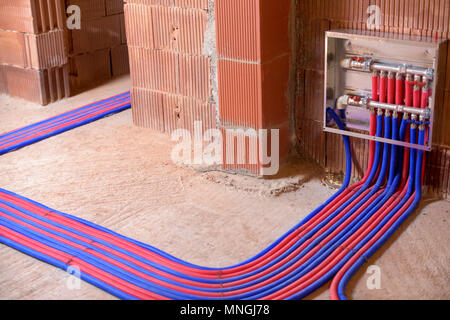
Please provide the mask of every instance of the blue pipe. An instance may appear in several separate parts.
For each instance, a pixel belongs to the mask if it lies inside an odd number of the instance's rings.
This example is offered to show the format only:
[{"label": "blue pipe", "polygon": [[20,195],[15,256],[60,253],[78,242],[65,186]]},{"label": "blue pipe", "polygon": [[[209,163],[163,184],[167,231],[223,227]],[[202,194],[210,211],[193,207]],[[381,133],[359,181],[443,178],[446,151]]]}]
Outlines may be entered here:
[{"label": "blue pipe", "polygon": [[[41,204],[6,190],[0,188],[0,191],[29,202],[43,209],[54,212],[100,231],[105,232],[132,243],[168,259],[186,266],[196,268],[203,270],[226,270],[242,266],[251,262],[263,256],[281,242],[293,232],[305,224],[309,221],[333,201],[348,187],[351,179],[352,164],[351,159],[351,154],[349,138],[347,136],[343,136],[346,153],[346,174],[344,183],[341,189],[325,202],[311,213],[297,225],[292,228],[275,242],[270,246],[254,257],[239,264],[225,268],[207,268],[189,263],[181,260],[154,247],[124,236],[102,227],[80,218],[69,215],[52,209]],[[333,117],[340,128],[344,131],[345,127],[335,113],[330,108],[327,112],[334,115]],[[2,154],[1,149],[0,154]]]},{"label": "blue pipe", "polygon": [[51,129],[64,124],[75,120],[80,119],[94,113],[120,105],[130,105],[130,97],[125,97],[118,100],[113,100],[103,105],[96,107],[90,107],[71,116],[66,116],[60,120],[54,120],[50,119],[44,124],[36,128],[26,129],[28,130],[22,130],[14,135],[9,137],[1,136],[0,143],[0,147],[18,140],[21,140],[34,134],[41,132],[41,131]]},{"label": "blue pipe", "polygon": [[[0,143],[0,147],[13,143],[13,142],[22,140],[35,134],[43,131],[55,128],[67,122],[71,121],[75,121],[82,118],[90,115],[96,113],[105,109],[104,113],[99,113],[97,116],[113,111],[113,113],[117,113],[119,111],[115,111],[119,108],[119,105],[126,106],[130,109],[131,104],[129,103],[129,99],[123,99],[122,101],[118,101],[113,105],[106,107],[99,107],[89,111],[90,112],[81,113],[75,116],[65,119],[64,122],[60,121],[56,121],[51,124],[42,127],[35,130],[33,129],[28,132],[24,132],[8,139],[4,139],[4,141]],[[105,110],[114,107],[116,104],[117,108],[107,111]],[[102,116],[105,117],[105,115]]]},{"label": "blue pipe", "polygon": [[4,134],[0,135],[0,142],[5,140],[5,139],[14,135],[18,133],[29,132],[29,130],[35,128],[42,127],[42,125],[48,124],[58,120],[65,120],[66,117],[83,112],[90,110],[91,108],[101,106],[113,101],[125,98],[130,99],[130,94],[131,93],[127,92],[122,94],[109,98],[105,100],[96,102],[92,104],[55,116],[45,120],[26,126]]},{"label": "blue pipe", "polygon": [[[15,223],[1,217],[0,218],[0,224],[14,231],[39,242],[45,245],[78,258],[100,269],[143,289],[147,290],[170,299],[210,299],[205,297],[198,297],[194,295],[181,293],[151,282],[132,273],[115,266],[112,264],[94,256],[84,251],[58,241]],[[112,257],[109,253],[104,252],[105,255]],[[61,237],[68,239],[68,237],[63,235]],[[119,261],[118,257],[113,259]]]},{"label": "blue pipe", "polygon": [[76,112],[71,111],[48,119],[44,122],[37,126],[33,125],[16,130],[12,132],[0,135],[0,146],[5,144],[10,143],[18,139],[22,139],[33,134],[40,132],[45,129],[50,129],[58,125],[64,124],[66,123],[108,108],[114,107],[115,105],[124,104],[130,103],[130,96],[120,98],[107,101],[101,104],[92,106],[88,106],[83,109]]},{"label": "blue pipe", "polygon": [[105,117],[125,110],[130,108],[132,104],[127,104],[120,107],[97,115],[97,116],[87,119],[59,129],[51,132],[47,134],[37,137],[31,139],[8,147],[0,150],[0,156],[7,153],[21,148],[35,143],[54,136],[59,134],[73,129],[87,124]]},{"label": "blue pipe", "polygon": [[[353,276],[362,266],[365,262],[369,260],[372,256],[400,227],[404,222],[417,208],[421,200],[422,194],[422,170],[424,159],[424,150],[418,150],[417,153],[415,177],[415,196],[414,201],[411,205],[397,220],[382,236],[379,240],[374,243],[347,271],[339,283],[338,290],[339,298],[346,301],[345,289],[348,283]],[[421,129],[419,131],[419,145],[424,145],[425,141],[425,130]],[[393,215],[390,215],[388,219],[383,220],[382,225],[383,227],[391,219]],[[415,137],[415,131],[414,135],[410,135]]]},{"label": "blue pipe", "polygon": [[[275,292],[294,282],[315,268],[335,250],[345,239],[340,235],[344,234],[349,237],[349,232],[345,233],[354,223],[354,222],[343,231],[319,250],[307,263],[296,269],[295,274],[292,274],[271,284],[270,287],[275,287],[270,293]],[[384,180],[388,165],[389,145],[385,144],[384,148],[382,168],[376,184],[368,195],[357,204],[353,204],[353,209],[351,210],[322,235],[314,241],[297,256],[294,260],[298,260],[319,244],[325,238],[354,213],[377,192]],[[385,138],[390,138],[390,118],[385,116]],[[382,116],[378,114],[377,129],[377,134],[380,135],[382,131]],[[329,217],[333,218],[340,212],[351,204],[346,203]],[[258,299],[263,297],[263,293],[252,297],[252,299]],[[378,171],[378,166],[373,166],[372,171]],[[373,206],[365,209],[362,215],[372,208]],[[321,225],[325,226],[325,222],[332,219],[328,219],[321,223]],[[338,244],[334,244],[339,238],[340,240]],[[375,164],[380,162],[375,158]],[[290,279],[286,281],[282,281],[286,278]],[[265,291],[264,295],[268,293]],[[319,257],[315,259],[314,257]]]},{"label": "blue pipe", "polygon": [[[346,177],[343,188],[336,194],[320,207],[317,209],[295,227],[293,228],[281,238],[270,247],[253,258],[236,266],[231,267],[227,268],[227,269],[232,268],[243,265],[250,262],[266,253],[275,246],[288,236],[291,232],[300,227],[308,221],[327,205],[333,201],[339,194],[343,192],[348,185],[350,181],[351,171],[351,158],[349,159],[350,144],[349,143],[348,137],[344,137],[345,147],[346,145],[347,161],[347,166]],[[183,262],[177,259],[172,257],[152,247],[135,241],[119,235],[112,232],[108,230],[74,217],[61,213],[62,215],[78,221],[95,228],[99,230],[108,232],[109,234],[113,234],[138,245],[144,248],[168,258],[174,261]],[[386,174],[387,166],[387,160],[389,152],[385,144],[383,155],[382,172],[378,178],[376,185],[378,185],[378,189],[380,188]],[[375,176],[378,168],[380,153],[381,153],[380,148],[381,148],[379,143],[377,143],[376,151],[378,151],[377,165],[372,168],[371,177],[368,181],[364,186],[366,190]],[[118,270],[122,275],[131,281],[136,281],[133,283],[137,283],[146,286],[148,285],[145,282],[141,282],[140,278],[135,276],[131,274],[127,274],[120,270]],[[395,184],[393,178],[393,174],[396,170],[391,168],[389,175],[389,180],[388,185]],[[172,291],[166,288],[162,288],[164,293],[168,294],[171,297],[178,297],[179,293],[175,292],[172,296]],[[222,269],[204,268],[189,264],[184,262],[182,264],[194,267],[197,267],[203,270],[226,270],[226,269]],[[382,128],[380,119],[378,119],[377,128],[377,133],[379,137],[381,135],[380,126]],[[391,164],[394,157],[395,159],[394,148],[391,153]],[[267,294],[274,290],[267,291],[267,285],[264,289],[264,293]],[[29,200],[19,196],[18,197],[31,202],[33,202]],[[44,206],[35,203],[42,208],[46,208]],[[394,124],[393,126],[393,131],[396,131]],[[390,134],[385,132],[385,136]],[[11,194],[17,196],[9,192],[4,193]],[[203,278],[200,282],[205,282]],[[387,126],[389,128],[389,120]],[[72,250],[69,246],[68,250]],[[96,262],[101,263],[101,260]],[[278,272],[282,267],[276,271]],[[373,194],[376,193],[372,190]],[[350,164],[350,170],[348,169]],[[364,192],[359,190],[358,192]],[[354,196],[354,199],[358,198]],[[183,297],[187,297],[184,294]],[[47,208],[52,211],[54,210]],[[262,291],[263,289],[258,290]]]},{"label": "blue pipe", "polygon": [[[351,161],[348,161],[347,166],[348,170],[347,171],[346,181],[344,185],[344,189],[347,186],[350,180],[351,165]],[[347,136],[344,140],[345,144],[347,153],[349,157],[347,157],[348,160],[350,157],[350,144]],[[7,192],[9,194],[13,194],[8,192]],[[15,208],[18,209],[20,208]]]},{"label": "blue pipe", "polygon": [[[296,269],[295,273],[292,273],[289,275],[251,293],[246,293],[242,295],[232,297],[232,299],[258,299],[266,295],[273,293],[284,286],[291,283],[297,279],[302,273],[298,274],[298,272],[304,269],[308,265],[306,264],[301,267]],[[337,214],[336,212],[309,233],[305,237],[309,238],[313,235],[319,230],[330,220]],[[309,250],[308,248],[315,246],[310,245],[307,249],[303,250],[302,253],[298,255],[293,259],[286,264],[286,267],[288,267],[296,262],[304,256]],[[377,124],[377,132],[379,136],[382,132],[382,116],[379,114]],[[351,199],[345,204],[340,208],[336,211],[338,212],[342,211],[346,207],[352,203]],[[371,177],[375,175],[378,169],[376,164],[372,169]],[[387,130],[386,137],[389,137],[390,131],[391,130]],[[359,196],[358,192],[353,198],[354,200]],[[375,154],[379,154],[380,145],[378,143],[378,152]],[[379,159],[375,158],[375,163],[379,163]],[[384,163],[386,163],[385,167],[387,167],[387,159],[385,159]],[[295,250],[299,245],[298,243],[294,246]],[[275,272],[275,270],[271,276],[275,275],[279,271]],[[390,121],[386,121],[389,128]],[[335,225],[339,225],[343,218]],[[267,290],[268,288],[272,288],[271,290]],[[362,193],[361,189],[359,193]],[[304,244],[304,241],[300,242]],[[294,277],[296,273],[298,275]],[[361,200],[360,204],[363,202]],[[283,283],[279,285],[279,283]]]},{"label": "blue pipe", "polygon": [[[346,180],[344,184],[344,186],[348,185],[348,184],[350,180],[351,168],[350,151],[350,145],[348,137],[345,137],[344,141],[345,143],[347,155],[348,155],[347,159],[349,160],[347,163],[347,169],[348,167],[347,173]],[[339,121],[336,122],[339,123]]]},{"label": "blue pipe", "polygon": [[[97,248],[91,243],[80,240],[43,226],[40,224],[27,219],[1,208],[0,211],[11,217],[44,231],[72,242],[93,251],[97,252],[117,261],[140,272],[159,280],[185,288],[194,290],[198,290],[197,287],[186,285],[158,275],[143,268],[133,263],[116,256],[104,250]],[[37,237],[45,239],[57,245],[61,245],[61,243],[39,233],[4,218],[0,217],[0,224],[4,223],[9,229],[10,227],[6,225],[8,223],[15,227],[17,232],[22,232],[18,230],[27,231]],[[71,248],[82,254],[87,254],[78,249],[62,244],[66,248]],[[222,292],[218,289],[205,289],[205,292]],[[56,248],[69,254],[73,253],[70,251],[62,250],[61,247]],[[99,260],[96,257],[89,255],[92,259]],[[77,256],[81,258],[81,255]],[[101,269],[105,270],[107,269],[103,268]]]},{"label": "blue pipe", "polygon": [[[362,241],[353,249],[337,264],[328,272],[317,281],[289,298],[291,300],[301,299],[307,296],[315,291],[326,283],[333,278],[336,273],[349,261],[354,254],[356,252],[368,242],[382,227],[378,226]],[[389,216],[395,215],[396,212],[401,209],[411,196],[412,194],[412,189],[408,187],[408,193],[401,202],[396,207],[390,214]],[[409,186],[414,186],[414,178],[415,168],[413,164],[410,167]],[[412,159],[411,163],[414,163],[415,159],[415,154],[414,150],[411,150],[410,159]],[[415,136],[415,129],[411,131],[411,137]],[[414,138],[412,138],[411,142],[414,143]]]},{"label": "blue pipe", "polygon": [[[345,143],[347,154],[350,155],[350,143],[348,137],[345,137],[344,141]],[[347,166],[348,170],[347,171],[348,174],[351,170],[351,161],[348,161]],[[348,176],[345,183],[348,183],[350,179]],[[35,216],[35,218],[39,218],[39,216]],[[15,208],[18,209],[20,208]],[[51,221],[46,221],[49,222]],[[350,158],[349,156],[348,158]]]},{"label": "blue pipe", "polygon": [[[20,251],[26,254],[49,264],[57,267],[63,270],[67,271],[70,266],[69,265],[58,260],[22,245],[21,245],[16,242],[4,237],[0,235],[0,242],[10,247]],[[126,300],[135,300],[137,299],[110,285],[87,274],[82,273],[80,276],[81,279],[121,299]]]},{"label": "blue pipe", "polygon": [[[351,160],[350,147],[350,143],[348,137],[344,137],[344,141],[346,149],[347,157],[347,173],[343,189],[348,186],[349,182],[350,182],[351,168]],[[19,210],[23,212],[26,211],[21,208],[20,208],[9,203],[7,203],[3,201],[3,203],[4,203],[13,207],[17,210]],[[3,191],[7,194],[18,196],[14,194],[5,190]],[[35,218],[37,218],[43,220],[42,218],[33,214]],[[49,220],[45,219],[47,223],[53,223]],[[28,200],[22,197],[18,197],[26,200]],[[31,214],[31,212],[26,212],[27,214]],[[42,205],[39,207],[43,207]],[[74,231],[76,230],[71,230]]]},{"label": "blue pipe", "polygon": [[185,275],[181,273],[160,265],[156,263],[141,257],[135,254],[111,244],[108,242],[86,234],[82,232],[55,222],[25,209],[3,200],[0,200],[0,203],[12,208],[13,209],[21,212],[31,217],[54,226],[86,238],[90,240],[101,244],[109,248],[117,251],[141,262],[146,264],[151,267],[178,277],[183,277],[186,279],[194,281],[214,284],[217,283],[217,280],[205,280],[201,278],[197,278]]}]

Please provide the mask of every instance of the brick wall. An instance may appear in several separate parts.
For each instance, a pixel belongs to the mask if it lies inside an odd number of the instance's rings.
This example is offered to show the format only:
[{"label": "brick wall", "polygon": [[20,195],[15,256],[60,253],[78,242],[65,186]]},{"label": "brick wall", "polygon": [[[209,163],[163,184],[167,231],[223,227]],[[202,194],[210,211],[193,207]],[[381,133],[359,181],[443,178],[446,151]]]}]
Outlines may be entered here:
[{"label": "brick wall", "polygon": [[136,125],[153,129],[164,132],[171,132],[176,128],[192,129],[194,121],[202,121],[204,129],[216,128],[216,109],[211,90],[211,70],[210,59],[203,52],[207,22],[208,0],[187,1],[183,0],[127,0],[125,7],[125,21],[129,50],[132,86],[133,118]]},{"label": "brick wall", "polygon": [[76,93],[97,84],[108,80],[115,76],[129,73],[128,51],[127,49],[124,22],[124,4],[123,0],[66,0],[67,6],[72,5],[77,5],[81,8],[82,17],[81,30],[68,30],[68,48],[70,68],[70,80],[72,91]]},{"label": "brick wall", "polygon": [[[229,129],[242,129],[250,133],[243,133],[247,149],[250,145],[251,130],[280,129],[280,156],[285,159],[291,146],[288,101],[287,97],[289,73],[289,0],[281,3],[267,0],[196,0],[127,0],[125,8],[126,27],[130,57],[134,122],[138,125],[169,133],[176,128],[192,129],[195,120],[203,121],[203,129],[217,128],[223,131],[224,145],[224,161],[227,157],[227,143],[225,131]],[[247,162],[243,165],[224,165],[227,170],[243,170],[261,174],[261,165]],[[210,35],[211,19],[216,32],[209,41],[206,37]],[[250,150],[246,150],[248,159]]]}]

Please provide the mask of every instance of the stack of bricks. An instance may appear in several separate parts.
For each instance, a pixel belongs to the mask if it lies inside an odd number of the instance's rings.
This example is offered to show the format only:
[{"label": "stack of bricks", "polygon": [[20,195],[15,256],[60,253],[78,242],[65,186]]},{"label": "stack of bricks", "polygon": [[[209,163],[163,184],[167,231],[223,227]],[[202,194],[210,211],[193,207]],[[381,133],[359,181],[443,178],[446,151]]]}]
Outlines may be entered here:
[{"label": "stack of bricks", "polygon": [[65,23],[63,3],[59,0],[0,0],[0,92],[45,105],[52,102],[70,95],[68,59],[65,48]]},{"label": "stack of bricks", "polygon": [[[123,7],[124,0],[0,0],[0,93],[6,94],[44,105],[64,98],[89,88],[114,76],[129,73],[128,52],[126,42]],[[81,30],[69,30],[65,23],[71,14],[66,15],[66,8],[71,5],[78,5],[81,10]]]},{"label": "stack of bricks", "polygon": [[185,0],[127,0],[125,6],[125,21],[129,50],[132,86],[133,119],[136,125],[164,132],[171,132],[176,129],[181,128],[193,131],[195,121],[201,121],[203,130],[211,129],[216,127],[216,107],[211,96],[210,60],[203,52],[207,24],[208,0],[189,1]]},{"label": "stack of bricks", "polygon": [[81,91],[94,85],[111,79],[111,77],[129,73],[128,52],[126,42],[123,8],[124,4],[123,0],[66,0],[66,6],[75,5],[80,6],[81,12],[81,29],[77,30],[68,30],[68,51],[70,66],[70,82],[73,93]]}]

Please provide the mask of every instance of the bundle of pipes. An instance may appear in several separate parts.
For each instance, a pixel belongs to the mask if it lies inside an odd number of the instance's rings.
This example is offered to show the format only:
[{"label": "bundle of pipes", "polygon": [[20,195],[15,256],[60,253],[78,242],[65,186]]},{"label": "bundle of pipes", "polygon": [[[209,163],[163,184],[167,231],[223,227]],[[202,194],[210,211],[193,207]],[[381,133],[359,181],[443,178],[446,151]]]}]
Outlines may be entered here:
[{"label": "bundle of pipes", "polygon": [[[336,300],[346,299],[345,292],[346,285],[355,273],[389,238],[411,214],[417,207],[420,201],[423,181],[425,156],[422,150],[408,149],[392,146],[389,177],[386,187],[391,189],[387,201],[386,216],[378,218],[374,223],[377,227],[368,233],[369,240],[364,244],[356,245],[354,255],[345,264],[334,277],[330,290],[331,298]],[[388,73],[371,61],[372,77],[372,90],[371,101],[363,101],[368,107],[380,106],[379,114],[385,113],[385,119],[391,115],[390,110],[394,110],[392,118],[392,140],[398,140],[397,129],[399,112],[403,112],[399,135],[399,141],[408,141],[413,144],[424,145],[427,139],[427,128],[425,120],[429,118],[428,101],[431,94],[430,83],[432,77],[429,68],[426,72],[427,76],[412,75],[411,73],[406,73],[406,80],[404,76],[407,69],[405,65],[403,70],[396,73],[389,71]],[[352,96],[348,96],[340,102],[348,98],[348,105],[361,105],[361,98],[356,98]],[[396,177],[392,180],[392,170],[397,170]],[[421,121],[416,122],[418,114]],[[399,184],[397,179],[402,179]],[[351,102],[356,100],[356,104]]]},{"label": "bundle of pipes", "polygon": [[[370,157],[371,166],[363,180],[354,186],[349,187],[351,165],[349,140],[345,137],[348,167],[345,183],[341,190],[271,246],[253,258],[233,267],[217,269],[205,268],[186,263],[152,247],[127,238],[94,224],[54,210],[5,190],[0,190],[0,241],[16,249],[66,270],[71,266],[81,268],[81,278],[121,298],[130,299],[294,299],[306,297],[335,276],[334,286],[342,289],[352,274],[389,236],[412,212],[420,199],[421,180],[419,175],[423,151],[410,153],[409,180],[403,180],[401,175],[403,164],[399,147],[380,143],[372,145]],[[385,137],[404,138],[406,127],[406,121],[401,122],[400,133],[396,116],[376,114],[376,134],[381,137],[384,126]],[[417,129],[414,124],[411,128],[411,137],[415,136]],[[419,143],[423,143],[424,131],[421,127]],[[329,109],[331,116],[339,123],[339,118]],[[344,297],[342,292],[337,295],[332,291],[332,297]],[[386,176],[389,182],[383,186]]]},{"label": "bundle of pipes", "polygon": [[[150,246],[131,239],[92,223],[52,209],[6,190],[0,189],[0,242],[67,271],[69,267],[77,267],[81,272],[81,278],[122,299],[299,299],[307,296],[334,278],[331,293],[332,298],[345,298],[345,286],[352,275],[389,237],[414,210],[421,199],[423,151],[410,150],[409,155],[409,164],[402,158],[405,151],[402,147],[379,142],[371,142],[369,158],[370,166],[363,179],[357,184],[350,186],[352,166],[349,137],[343,136],[346,152],[347,169],[343,187],[333,196],[273,244],[256,256],[240,264],[226,268],[206,268],[190,264]],[[380,110],[371,113],[371,134],[397,140],[405,140],[408,121],[404,117],[399,128],[398,113]],[[326,110],[342,130],[346,128],[332,109]],[[424,144],[425,126],[419,125],[419,144]],[[417,126],[413,122],[410,127],[410,140],[415,141]]]},{"label": "bundle of pipes", "polygon": [[126,92],[107,99],[96,102],[76,109],[19,129],[0,135],[0,155],[13,151],[53,136],[105,117],[122,111],[131,108],[131,103],[130,92]]}]

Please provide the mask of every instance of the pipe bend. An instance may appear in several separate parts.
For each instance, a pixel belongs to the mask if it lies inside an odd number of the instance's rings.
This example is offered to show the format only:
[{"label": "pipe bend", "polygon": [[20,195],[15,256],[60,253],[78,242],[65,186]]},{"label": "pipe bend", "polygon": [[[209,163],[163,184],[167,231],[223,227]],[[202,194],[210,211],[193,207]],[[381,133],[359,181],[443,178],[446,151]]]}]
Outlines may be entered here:
[{"label": "pipe bend", "polygon": [[349,99],[349,95],[344,95],[340,97],[339,97],[337,101],[337,109],[340,110],[345,110],[348,104]]}]

